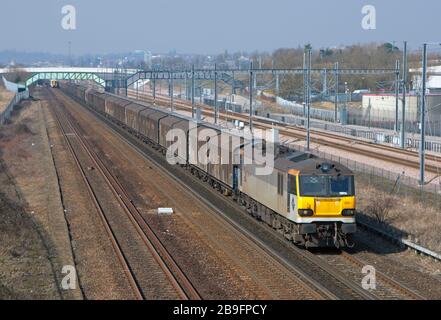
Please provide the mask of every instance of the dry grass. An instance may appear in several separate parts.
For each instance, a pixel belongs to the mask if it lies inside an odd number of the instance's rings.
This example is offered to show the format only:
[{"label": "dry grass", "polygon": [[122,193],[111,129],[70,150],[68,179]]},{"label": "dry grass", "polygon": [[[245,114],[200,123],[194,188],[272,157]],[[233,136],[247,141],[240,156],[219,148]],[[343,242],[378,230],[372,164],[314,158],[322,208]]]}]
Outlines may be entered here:
[{"label": "dry grass", "polygon": [[[40,222],[35,219],[34,208],[30,206],[33,199],[23,189],[18,180],[24,178],[16,174],[19,168],[23,171],[22,175],[36,181],[37,176],[32,172],[42,166],[37,162],[38,158],[37,147],[43,145],[37,142],[36,126],[37,120],[35,116],[35,105],[32,109],[24,108],[18,118],[14,118],[13,122],[0,128],[0,279],[0,299],[55,299],[60,297],[54,277],[54,253],[52,241]],[[42,188],[36,185],[34,189],[38,194]],[[35,148],[31,146],[35,141]],[[24,104],[28,106],[28,101]]]},{"label": "dry grass", "polygon": [[441,201],[437,204],[430,201],[426,201],[422,200],[417,196],[418,192],[392,195],[380,187],[361,181],[357,181],[357,204],[358,210],[362,213],[372,217],[378,221],[392,226],[407,233],[415,238],[414,241],[440,253],[441,251],[441,210],[439,206]]},{"label": "dry grass", "polygon": [[0,241],[1,245],[0,250],[0,299],[53,299],[57,297],[56,291],[51,284],[52,280],[51,267],[47,257],[47,251],[43,240],[38,228],[26,209],[26,204],[20,196],[16,189],[15,185],[8,175],[3,163],[1,164],[0,181],[3,190],[0,194]]},{"label": "dry grass", "polygon": [[332,102],[326,101],[322,101],[318,102],[314,102],[310,105],[314,108],[329,110],[334,110],[335,106],[336,105]]},{"label": "dry grass", "polygon": [[[310,105],[314,108],[329,110],[334,110],[335,108],[335,103],[330,101],[317,101],[319,102],[314,102]],[[352,108],[361,108],[361,104],[363,103],[359,102],[355,101],[356,102],[350,102],[346,103],[347,107]]]}]

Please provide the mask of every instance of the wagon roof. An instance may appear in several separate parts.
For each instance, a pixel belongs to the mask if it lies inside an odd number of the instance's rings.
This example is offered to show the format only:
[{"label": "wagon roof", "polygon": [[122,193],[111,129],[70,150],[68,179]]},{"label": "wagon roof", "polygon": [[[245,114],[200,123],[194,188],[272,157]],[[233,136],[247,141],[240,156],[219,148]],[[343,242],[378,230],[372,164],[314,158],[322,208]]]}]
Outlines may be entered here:
[{"label": "wagon roof", "polygon": [[200,127],[203,127],[211,129],[218,131],[221,131],[223,128],[217,125],[205,122],[200,122]]},{"label": "wagon roof", "polygon": [[130,103],[130,104],[126,106],[126,109],[128,109],[135,112],[138,112],[147,108],[147,107],[134,103]]},{"label": "wagon roof", "polygon": [[166,118],[162,118],[160,121],[162,125],[163,124],[167,125],[171,127],[173,124],[178,122],[182,120],[183,119],[181,119],[169,114]]},{"label": "wagon roof", "polygon": [[180,119],[180,121],[175,123],[173,126],[175,128],[179,128],[185,131],[186,133],[189,129],[189,124],[191,120],[187,119]]},{"label": "wagon roof", "polygon": [[131,101],[126,100],[122,98],[111,96],[110,96],[106,98],[106,100],[114,103],[120,106],[124,106],[123,107],[132,103]]},{"label": "wagon roof", "polygon": [[151,114],[157,112],[157,110],[148,108],[149,109],[145,109],[140,112],[140,116],[147,117]]},{"label": "wagon roof", "polygon": [[168,114],[161,111],[157,111],[156,109],[156,112],[148,114],[147,117],[150,119],[152,119],[156,121],[163,117],[168,116],[166,115]]}]

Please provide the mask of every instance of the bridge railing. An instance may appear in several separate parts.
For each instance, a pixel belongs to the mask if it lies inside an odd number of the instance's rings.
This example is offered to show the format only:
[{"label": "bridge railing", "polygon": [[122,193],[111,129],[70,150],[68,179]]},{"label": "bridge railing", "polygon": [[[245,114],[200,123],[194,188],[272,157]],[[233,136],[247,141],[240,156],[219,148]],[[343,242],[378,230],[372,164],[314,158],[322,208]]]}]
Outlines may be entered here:
[{"label": "bridge railing", "polygon": [[21,92],[16,93],[9,103],[8,105],[2,113],[0,113],[0,126],[4,124],[9,118],[10,117],[15,105],[19,103],[21,100],[30,98],[29,97],[29,92],[30,91],[26,90]]}]

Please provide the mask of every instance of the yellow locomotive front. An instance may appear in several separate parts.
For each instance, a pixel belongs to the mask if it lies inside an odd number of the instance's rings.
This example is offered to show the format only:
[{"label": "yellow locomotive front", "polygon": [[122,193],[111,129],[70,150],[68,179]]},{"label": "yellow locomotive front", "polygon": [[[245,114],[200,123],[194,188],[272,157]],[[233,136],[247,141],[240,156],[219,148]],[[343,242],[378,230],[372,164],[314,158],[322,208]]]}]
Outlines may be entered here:
[{"label": "yellow locomotive front", "polygon": [[[354,176],[348,169],[336,164],[324,162],[320,163],[316,160],[299,170],[292,169],[288,171],[288,181],[297,185],[293,193],[288,192],[290,207],[289,219],[299,224],[299,234],[298,238],[308,246],[315,246],[319,247],[328,246],[333,246],[340,247],[353,245],[351,237],[356,230],[355,219],[355,191]],[[294,188],[288,186],[289,190]]]},{"label": "yellow locomotive front", "polygon": [[275,160],[273,173],[265,176],[256,176],[254,165],[243,165],[238,186],[245,204],[250,207],[254,214],[280,232],[288,239],[299,245],[310,247],[343,247],[352,246],[352,235],[356,232],[355,213],[355,193],[354,176],[352,171],[338,163],[319,158],[309,153],[297,152],[290,152],[279,155]]}]

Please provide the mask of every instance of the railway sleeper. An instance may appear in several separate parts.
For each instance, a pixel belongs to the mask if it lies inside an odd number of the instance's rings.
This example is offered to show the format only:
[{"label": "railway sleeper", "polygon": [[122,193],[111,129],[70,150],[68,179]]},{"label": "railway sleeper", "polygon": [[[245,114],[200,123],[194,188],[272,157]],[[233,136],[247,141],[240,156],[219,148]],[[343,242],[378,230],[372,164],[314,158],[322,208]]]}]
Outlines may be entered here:
[{"label": "railway sleeper", "polygon": [[[181,164],[182,167],[190,168],[190,172],[202,181],[207,182],[214,188],[226,196],[232,196],[233,200],[237,202],[239,206],[255,218],[264,222],[286,238],[288,240],[298,245],[309,247],[317,247],[318,241],[315,233],[308,233],[313,230],[305,230],[303,225],[299,225],[292,222],[276,213],[272,210],[239,191],[235,191],[230,188],[225,187],[215,179],[199,168],[198,167],[186,164]],[[128,130],[127,126],[124,124],[105,113],[98,112],[115,123],[140,140],[149,145],[155,150],[164,155],[166,154],[166,149],[158,144],[158,143],[141,134],[135,134],[132,130]]]}]

